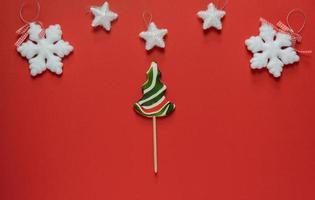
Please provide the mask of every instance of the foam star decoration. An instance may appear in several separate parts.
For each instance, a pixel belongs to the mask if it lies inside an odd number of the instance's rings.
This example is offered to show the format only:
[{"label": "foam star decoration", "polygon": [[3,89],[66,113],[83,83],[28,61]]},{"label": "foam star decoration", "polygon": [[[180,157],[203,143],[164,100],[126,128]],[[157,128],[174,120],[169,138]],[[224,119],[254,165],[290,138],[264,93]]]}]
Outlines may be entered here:
[{"label": "foam star decoration", "polygon": [[146,44],[145,49],[149,51],[150,50],[155,46],[162,48],[166,47],[165,46],[165,43],[163,39],[163,38],[168,32],[168,30],[166,29],[158,29],[155,23],[151,22],[148,26],[148,30],[139,34],[139,36],[145,40],[146,40]]},{"label": "foam star decoration", "polygon": [[109,9],[109,5],[108,2],[106,2],[100,7],[95,7],[93,5],[90,9],[90,10],[94,16],[94,20],[92,22],[92,27],[103,26],[103,27],[106,31],[110,31],[111,27],[111,22],[118,18],[118,14],[113,12]]},{"label": "foam star decoration", "polygon": [[207,10],[201,11],[200,10],[197,14],[198,18],[199,16],[202,20],[203,18],[203,28],[204,30],[208,29],[212,27],[216,28],[217,30],[221,30],[222,28],[221,18],[224,17],[225,13],[225,11],[218,9],[217,9],[213,3],[210,3],[208,6]]}]

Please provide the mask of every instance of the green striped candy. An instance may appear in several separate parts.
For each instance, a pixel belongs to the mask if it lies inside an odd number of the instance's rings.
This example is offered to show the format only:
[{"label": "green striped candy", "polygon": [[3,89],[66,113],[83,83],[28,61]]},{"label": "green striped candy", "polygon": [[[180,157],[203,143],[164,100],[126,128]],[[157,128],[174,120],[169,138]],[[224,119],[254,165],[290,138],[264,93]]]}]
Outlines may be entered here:
[{"label": "green striped candy", "polygon": [[174,104],[167,100],[164,94],[166,90],[167,87],[160,81],[161,74],[158,68],[157,63],[153,62],[152,63],[150,68],[147,72],[147,80],[142,87],[143,97],[135,104],[134,105],[135,110],[140,114],[146,117],[161,117],[166,116],[173,112],[175,108],[175,104]]}]

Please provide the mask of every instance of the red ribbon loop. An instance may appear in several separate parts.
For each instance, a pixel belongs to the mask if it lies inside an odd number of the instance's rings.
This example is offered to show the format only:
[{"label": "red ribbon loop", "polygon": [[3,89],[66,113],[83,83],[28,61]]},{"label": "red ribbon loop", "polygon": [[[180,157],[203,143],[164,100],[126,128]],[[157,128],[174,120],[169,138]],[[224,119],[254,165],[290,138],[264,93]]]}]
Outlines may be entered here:
[{"label": "red ribbon loop", "polygon": [[[26,40],[29,35],[28,30],[29,32],[30,27],[30,23],[26,23],[26,24],[19,28],[16,32],[20,37],[19,38],[15,43],[15,46],[19,46]],[[44,38],[45,34],[45,30],[42,28],[41,32],[39,33],[39,37],[42,38]],[[42,27],[43,27],[41,22],[36,22]]]},{"label": "red ribbon loop", "polygon": [[[263,23],[265,23],[273,27],[276,31],[290,35],[292,42],[292,46],[295,46],[296,42],[300,42],[302,41],[302,37],[299,33],[293,32],[295,31],[288,26],[282,22],[280,20],[277,24],[277,26],[274,25],[270,22],[263,18],[260,18],[260,21]],[[309,54],[313,52],[310,50],[299,50],[295,49],[295,51],[301,54]]]},{"label": "red ribbon loop", "polygon": [[302,41],[302,37],[299,33],[295,33],[293,29],[292,29],[288,26],[283,23],[284,22],[279,21],[277,24],[278,30],[280,32],[282,32],[290,35],[292,39],[293,45],[297,42],[301,42]]},{"label": "red ribbon loop", "polygon": [[25,40],[28,36],[28,34],[29,36],[28,31],[30,27],[30,24],[26,23],[28,24],[26,24],[19,28],[16,32],[19,36],[20,35],[19,39],[16,41],[15,46],[17,46],[17,47],[21,45]]}]

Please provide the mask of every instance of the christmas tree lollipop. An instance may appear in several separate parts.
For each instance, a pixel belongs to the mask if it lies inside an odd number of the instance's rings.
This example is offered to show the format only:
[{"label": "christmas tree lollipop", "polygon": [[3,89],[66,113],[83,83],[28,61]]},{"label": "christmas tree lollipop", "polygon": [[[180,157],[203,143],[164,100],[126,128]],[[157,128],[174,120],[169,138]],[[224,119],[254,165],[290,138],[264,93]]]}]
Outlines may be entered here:
[{"label": "christmas tree lollipop", "polygon": [[163,117],[168,115],[173,112],[175,108],[175,104],[168,101],[164,95],[167,87],[160,80],[161,74],[158,68],[157,63],[153,62],[152,63],[150,68],[147,72],[147,76],[148,80],[144,84],[142,87],[143,96],[134,106],[135,110],[141,115],[145,117],[152,118],[153,122],[153,141],[154,163],[154,173],[156,174],[158,173],[157,158],[157,148],[156,125],[156,117]]}]

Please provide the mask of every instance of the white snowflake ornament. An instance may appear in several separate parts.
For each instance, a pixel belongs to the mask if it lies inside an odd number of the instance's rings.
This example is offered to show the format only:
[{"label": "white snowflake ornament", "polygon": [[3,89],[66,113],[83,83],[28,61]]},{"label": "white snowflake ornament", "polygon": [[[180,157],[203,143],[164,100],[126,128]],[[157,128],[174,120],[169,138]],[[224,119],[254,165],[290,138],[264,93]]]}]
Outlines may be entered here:
[{"label": "white snowflake ornament", "polygon": [[155,23],[151,22],[148,26],[148,30],[139,34],[139,36],[145,40],[146,40],[146,44],[145,48],[146,50],[150,50],[154,47],[156,46],[161,48],[165,48],[165,43],[163,39],[163,38],[168,32],[168,30],[166,29],[158,29]]},{"label": "white snowflake ornament", "polygon": [[280,77],[284,65],[291,64],[295,62],[299,61],[299,57],[296,52],[294,48],[292,48],[292,44],[291,35],[279,32],[278,32],[270,25],[264,22],[263,21],[260,28],[260,32],[259,36],[253,36],[246,40],[245,42],[247,49],[251,51],[254,55],[250,61],[252,69],[260,69],[266,67],[269,71],[274,77]]},{"label": "white snowflake ornament", "polygon": [[102,26],[106,31],[110,31],[111,27],[111,22],[117,19],[118,18],[118,14],[113,12],[109,9],[109,5],[108,2],[106,2],[100,7],[91,7],[90,10],[94,16],[94,20],[92,22],[92,27]]},{"label": "white snowflake ornament", "polygon": [[41,26],[35,23],[31,23],[28,32],[29,36],[29,40],[25,42],[20,46],[18,46],[17,50],[21,55],[29,60],[29,66],[31,75],[34,76],[40,74],[47,69],[59,75],[62,73],[63,62],[61,62],[61,58],[67,55],[72,51],[73,51],[73,47],[67,42],[61,39],[62,35],[62,31],[61,30],[60,25],[52,25],[48,27],[45,31],[45,36],[41,38],[40,34],[42,30]]},{"label": "white snowflake ornament", "polygon": [[207,10],[199,11],[197,14],[197,16],[201,18],[203,21],[203,28],[204,30],[208,29],[212,27],[216,28],[217,30],[221,30],[222,28],[221,17],[222,19],[225,15],[225,11],[223,10],[217,9],[213,3],[210,3],[208,6]]}]

